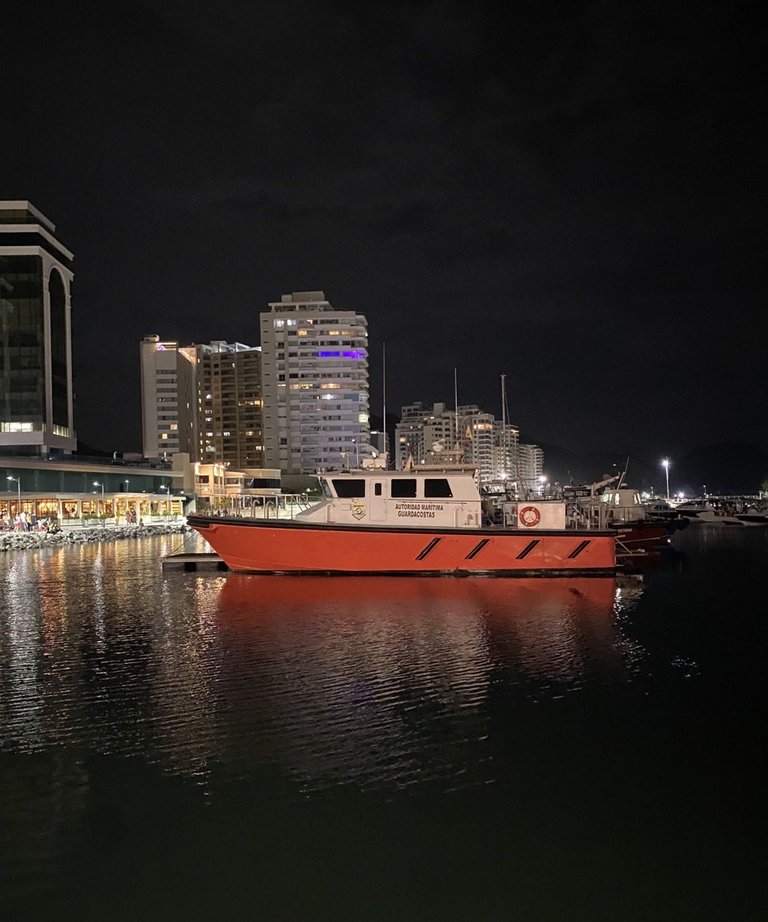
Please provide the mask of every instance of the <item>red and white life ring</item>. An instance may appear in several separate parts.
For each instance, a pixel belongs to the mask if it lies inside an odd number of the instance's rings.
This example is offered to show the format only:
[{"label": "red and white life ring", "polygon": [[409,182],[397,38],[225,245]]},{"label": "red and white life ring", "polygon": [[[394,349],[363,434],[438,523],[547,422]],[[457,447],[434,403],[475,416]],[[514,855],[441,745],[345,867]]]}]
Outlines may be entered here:
[{"label": "red and white life ring", "polygon": [[540,512],[536,507],[530,506],[525,506],[519,510],[519,521],[521,525],[531,528],[537,526],[542,518]]}]

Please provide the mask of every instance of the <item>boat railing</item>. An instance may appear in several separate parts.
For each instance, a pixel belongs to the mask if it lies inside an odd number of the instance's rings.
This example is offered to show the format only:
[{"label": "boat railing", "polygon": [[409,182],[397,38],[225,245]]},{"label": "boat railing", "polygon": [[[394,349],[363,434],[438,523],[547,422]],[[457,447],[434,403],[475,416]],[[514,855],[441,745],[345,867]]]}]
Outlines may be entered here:
[{"label": "boat railing", "polygon": [[618,506],[601,502],[596,503],[578,499],[568,503],[566,509],[566,517],[568,526],[580,529],[609,529],[614,528],[618,525],[625,525],[631,522],[635,522],[645,517],[643,514],[639,514],[636,506]]},{"label": "boat railing", "polygon": [[285,493],[270,495],[237,494],[217,500],[215,504],[210,503],[201,505],[198,512],[208,515],[257,519],[292,519],[301,512],[317,504],[321,499],[312,497],[305,493]]}]

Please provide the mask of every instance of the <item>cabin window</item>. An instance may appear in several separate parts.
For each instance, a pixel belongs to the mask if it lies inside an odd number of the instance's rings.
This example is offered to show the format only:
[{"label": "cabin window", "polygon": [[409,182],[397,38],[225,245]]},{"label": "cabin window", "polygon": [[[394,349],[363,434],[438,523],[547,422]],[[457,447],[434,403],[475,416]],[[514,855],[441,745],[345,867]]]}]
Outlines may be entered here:
[{"label": "cabin window", "polygon": [[391,497],[396,498],[416,498],[416,479],[407,479],[393,478],[390,485]]},{"label": "cabin window", "polygon": [[374,486],[374,492],[375,496],[382,496],[383,491],[383,487],[382,483],[381,483],[376,482]]},{"label": "cabin window", "polygon": [[449,481],[445,478],[426,478],[424,484],[424,494],[425,498],[452,498],[452,493]]},{"label": "cabin window", "polygon": [[336,495],[340,498],[358,498],[365,497],[366,493],[366,481],[363,479],[334,479],[332,482]]}]

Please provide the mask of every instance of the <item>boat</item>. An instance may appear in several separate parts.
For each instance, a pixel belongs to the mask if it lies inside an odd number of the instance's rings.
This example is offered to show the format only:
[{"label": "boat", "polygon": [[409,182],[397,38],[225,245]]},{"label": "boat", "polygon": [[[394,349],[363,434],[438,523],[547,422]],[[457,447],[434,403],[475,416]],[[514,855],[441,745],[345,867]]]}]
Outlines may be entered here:
[{"label": "boat", "polygon": [[[675,532],[688,526],[688,519],[677,515],[673,508],[662,509],[658,506],[650,507],[642,502],[639,491],[621,484],[621,479],[617,476],[581,487],[566,488],[566,496],[571,502],[574,514],[578,521],[616,530],[621,551],[646,551],[667,545]],[[610,487],[618,479],[619,485]]]},{"label": "boat", "polygon": [[749,526],[768,526],[768,507],[764,506],[759,507],[754,505],[749,505],[743,513],[736,513],[735,517],[743,524]]},{"label": "boat", "polygon": [[370,469],[317,474],[324,499],[288,518],[268,517],[265,506],[240,504],[237,513],[189,515],[188,524],[200,533],[231,570],[256,573],[305,574],[387,574],[479,576],[535,576],[608,575],[616,569],[616,531],[567,521],[565,501],[529,500],[505,504],[504,522],[492,525],[484,515],[473,467],[434,468],[424,465],[408,472]]},{"label": "boat", "polygon": [[676,511],[690,521],[706,524],[735,526],[768,524],[768,519],[763,519],[760,513],[753,509],[746,511],[746,504],[736,498],[723,498],[715,497],[702,500],[698,499],[686,501],[677,505]]},{"label": "boat", "polygon": [[672,509],[662,509],[657,505],[650,507],[643,502],[638,491],[631,488],[621,486],[614,489],[608,489],[600,494],[600,500],[606,506],[605,524],[616,529],[619,533],[619,539],[624,546],[631,549],[644,548],[654,548],[667,544],[674,533],[688,526],[688,519],[677,515]]}]

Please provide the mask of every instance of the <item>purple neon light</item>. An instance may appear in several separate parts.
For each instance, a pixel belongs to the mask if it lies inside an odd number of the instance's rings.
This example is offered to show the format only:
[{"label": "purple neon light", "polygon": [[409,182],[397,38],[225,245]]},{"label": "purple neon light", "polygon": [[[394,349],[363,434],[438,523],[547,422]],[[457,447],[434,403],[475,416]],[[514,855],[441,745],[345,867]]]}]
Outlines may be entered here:
[{"label": "purple neon light", "polygon": [[362,350],[351,350],[347,351],[319,351],[317,354],[318,357],[341,357],[355,359],[362,359],[366,357],[366,353]]}]

